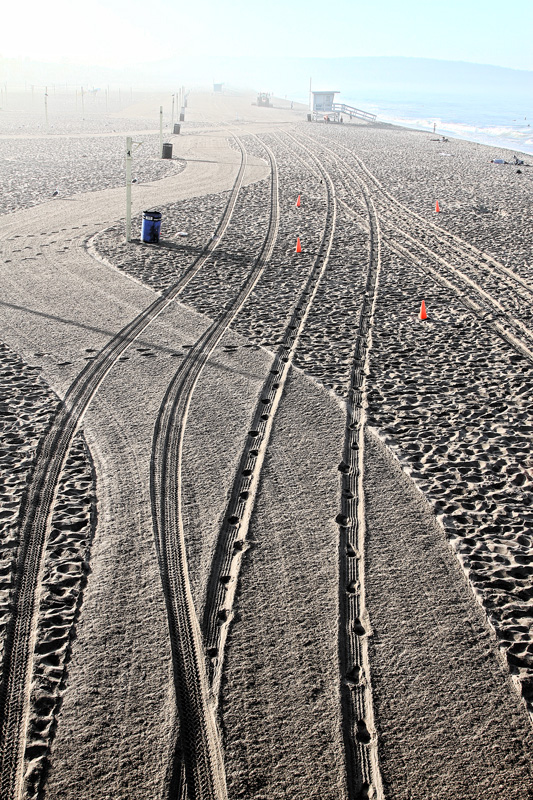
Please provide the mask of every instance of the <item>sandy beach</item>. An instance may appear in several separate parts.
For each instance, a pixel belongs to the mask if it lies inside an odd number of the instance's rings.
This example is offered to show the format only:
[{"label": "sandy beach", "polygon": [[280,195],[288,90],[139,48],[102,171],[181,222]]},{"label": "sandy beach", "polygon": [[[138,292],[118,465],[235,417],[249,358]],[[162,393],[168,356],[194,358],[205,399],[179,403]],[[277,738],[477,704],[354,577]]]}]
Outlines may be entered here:
[{"label": "sandy beach", "polygon": [[[310,800],[526,800],[533,796],[533,455],[533,263],[531,259],[533,167],[514,165],[512,152],[378,123],[310,124],[304,107],[275,99],[274,108],[257,108],[253,95],[190,93],[180,135],[172,135],[167,97],[146,95],[82,117],[59,106],[46,129],[34,112],[15,105],[0,117],[1,382],[0,494],[0,795],[7,800],[156,800]],[[142,141],[133,158],[132,241],[125,241],[124,136]],[[142,211],[158,208],[163,216],[159,245],[141,242]],[[159,159],[158,108],[164,101],[172,160]],[[424,300],[428,319],[418,318]]]}]

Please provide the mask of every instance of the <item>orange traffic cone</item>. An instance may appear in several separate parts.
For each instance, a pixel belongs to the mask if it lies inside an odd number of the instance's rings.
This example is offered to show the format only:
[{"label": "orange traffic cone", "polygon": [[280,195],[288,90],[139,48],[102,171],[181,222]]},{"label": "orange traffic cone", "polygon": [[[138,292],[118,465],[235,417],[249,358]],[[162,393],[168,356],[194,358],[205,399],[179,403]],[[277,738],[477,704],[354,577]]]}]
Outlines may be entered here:
[{"label": "orange traffic cone", "polygon": [[420,315],[419,316],[420,320],[426,320],[427,316],[425,302],[426,301],[422,300],[420,311]]},{"label": "orange traffic cone", "polygon": [[297,237],[296,249],[296,253],[301,253],[302,251],[301,246],[300,239],[301,238]]},{"label": "orange traffic cone", "polygon": [[298,207],[299,208],[301,204],[301,198],[299,194],[296,203],[296,207]]},{"label": "orange traffic cone", "polygon": [[439,213],[440,211],[439,203],[440,202],[436,201],[435,209],[435,213]]}]

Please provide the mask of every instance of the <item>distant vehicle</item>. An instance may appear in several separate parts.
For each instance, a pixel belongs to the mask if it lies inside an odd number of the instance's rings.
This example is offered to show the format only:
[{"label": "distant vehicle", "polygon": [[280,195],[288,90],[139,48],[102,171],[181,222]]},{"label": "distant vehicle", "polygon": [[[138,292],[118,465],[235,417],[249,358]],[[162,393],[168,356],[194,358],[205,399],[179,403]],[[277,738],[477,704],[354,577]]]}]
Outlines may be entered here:
[{"label": "distant vehicle", "polygon": [[271,101],[270,95],[264,92],[260,92],[257,97],[257,106],[268,107],[273,107]]}]

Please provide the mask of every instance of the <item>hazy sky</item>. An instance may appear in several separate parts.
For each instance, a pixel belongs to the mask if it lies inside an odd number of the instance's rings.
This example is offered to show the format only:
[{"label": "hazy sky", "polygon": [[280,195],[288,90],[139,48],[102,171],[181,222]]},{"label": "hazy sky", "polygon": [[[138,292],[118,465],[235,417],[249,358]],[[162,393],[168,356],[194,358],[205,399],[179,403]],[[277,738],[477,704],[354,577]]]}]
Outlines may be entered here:
[{"label": "hazy sky", "polygon": [[182,55],[287,56],[413,56],[468,61],[522,69],[533,69],[533,0],[515,0],[504,5],[498,0],[329,0],[228,0],[191,0],[183,4],[175,0],[85,0],[27,0],[19,6],[12,2],[4,5],[0,37],[0,55],[7,57],[25,56],[41,60],[113,66],[150,61]]}]

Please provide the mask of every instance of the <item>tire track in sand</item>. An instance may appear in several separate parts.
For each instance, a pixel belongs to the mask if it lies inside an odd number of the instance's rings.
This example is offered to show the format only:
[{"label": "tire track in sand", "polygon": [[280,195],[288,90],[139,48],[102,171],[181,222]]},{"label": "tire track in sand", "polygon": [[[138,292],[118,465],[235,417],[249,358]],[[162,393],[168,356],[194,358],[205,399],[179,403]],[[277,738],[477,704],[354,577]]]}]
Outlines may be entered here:
[{"label": "tire track in sand", "polygon": [[[265,381],[245,443],[216,545],[207,586],[202,626],[207,654],[209,658],[209,678],[212,703],[218,705],[223,667],[225,646],[231,622],[241,564],[260,479],[261,472],[275,417],[299,341],[327,265],[334,238],[337,214],[335,189],[329,175],[322,167],[318,159],[304,147],[325,181],[327,196],[326,217],[317,254],[310,272],[297,298],[270,371]],[[301,146],[291,134],[286,135]],[[310,169],[309,165],[303,161],[305,168]]]},{"label": "tire track in sand", "polygon": [[[500,641],[500,651],[507,661],[507,667],[518,692],[524,699],[531,715],[530,691],[531,675],[527,659],[527,650],[528,634],[527,623],[517,630],[513,626],[513,614],[520,614],[520,605],[524,597],[528,597],[529,585],[526,573],[517,573],[517,584],[506,595],[505,607],[507,616],[493,612],[497,604],[489,594],[498,590],[498,564],[495,563],[484,582],[480,576],[484,575],[477,565],[475,557],[469,560],[469,552],[476,552],[474,548],[468,549],[469,536],[474,536],[472,525],[479,525],[479,535],[475,535],[476,547],[484,545],[486,533],[485,529],[490,530],[489,524],[479,518],[462,518],[457,529],[449,509],[442,511],[437,504],[435,510],[437,514],[441,512],[441,523],[449,537],[476,600],[484,610],[489,627],[495,631]],[[487,317],[487,309],[482,307],[477,298],[473,300],[459,288],[456,280],[450,280],[427,262],[427,256],[420,257],[414,248],[415,238],[412,237],[413,244],[407,243],[400,244],[393,232],[382,236],[391,250],[426,272],[435,283],[446,290],[453,292],[464,306],[475,314],[480,322],[500,336],[506,344],[510,344],[522,354],[528,356],[527,345],[505,327],[505,323],[496,325],[492,313]],[[437,232],[441,242],[447,242],[447,235],[464,246],[465,253],[469,250],[475,251],[473,258],[479,270],[484,269],[485,261],[492,261],[494,265],[492,270],[494,277],[499,279],[501,270],[512,275],[501,282],[506,289],[516,290],[516,296],[526,297],[526,289],[531,292],[520,276],[516,276],[489,256],[466,243],[462,243],[459,238],[429,223]],[[487,509],[502,490],[503,484],[492,487],[489,478],[482,508]],[[426,457],[441,468],[444,462],[444,473],[453,469],[454,461],[453,455],[440,459],[434,451],[430,457],[426,451]],[[434,504],[440,482],[437,478],[434,483],[418,484],[421,491],[425,494],[429,490],[428,496]],[[363,229],[367,230],[367,223],[360,209],[354,210],[341,201]],[[343,166],[356,181],[368,180],[366,173],[361,177],[346,165]],[[467,458],[459,461],[457,451],[455,457],[460,465],[464,465],[466,459],[473,459],[473,453],[479,454],[479,449],[469,450]],[[431,470],[426,473],[417,473],[413,470],[416,484],[420,480],[427,480]],[[403,429],[403,436],[407,436],[407,453],[411,445],[410,435]],[[520,423],[516,423],[516,436],[520,442]],[[512,491],[513,484],[509,482],[505,488],[506,492]],[[469,448],[477,444],[469,440],[464,444]],[[523,450],[527,448],[526,437],[522,437]],[[523,520],[524,530],[527,536],[527,521]],[[461,420],[466,419],[467,413],[464,408]],[[425,252],[437,258],[426,246]],[[519,510],[514,513],[519,519],[522,515]],[[448,443],[441,451],[448,453]],[[499,527],[503,530],[503,522],[498,522]],[[532,329],[523,326],[530,334]],[[391,438],[393,449],[396,442]],[[454,248],[450,248],[450,253],[455,252]],[[410,472],[411,463],[406,468]],[[512,355],[513,360],[520,357]],[[446,257],[452,260],[452,254]],[[470,509],[466,502],[465,509]],[[459,245],[455,249],[459,252]]]},{"label": "tire track in sand", "polygon": [[[460,298],[461,302],[479,318],[481,322],[490,326],[516,350],[529,359],[533,361],[533,328],[518,317],[514,308],[515,304],[529,306],[533,297],[533,290],[529,284],[512,270],[455,235],[425,219],[401,203],[387,191],[359,157],[342,143],[338,143],[341,148],[351,155],[361,174],[357,173],[345,163],[345,169],[360,181],[364,182],[378,204],[383,226],[383,238],[397,252],[413,260],[443,286],[451,290]],[[489,280],[500,290],[504,284],[510,292],[508,297],[503,296],[498,299],[493,295]],[[429,263],[428,257],[446,270],[448,277]],[[321,142],[322,146],[336,158],[340,157]]]},{"label": "tire track in sand", "polygon": [[[342,462],[340,466],[342,486],[341,512],[338,516],[340,566],[339,579],[339,657],[341,676],[341,699],[348,791],[349,799],[383,796],[374,725],[367,640],[368,627],[364,597],[364,498],[362,482],[364,431],[364,368],[370,343],[370,325],[377,294],[380,259],[380,233],[376,212],[368,196],[364,193],[370,227],[369,262],[364,298],[358,322],[347,410],[347,423]],[[333,181],[318,157],[291,134],[286,134],[313,160],[325,183],[328,200],[327,216],[318,252],[310,274],[298,298],[271,371],[265,382],[241,458],[215,551],[207,588],[203,625],[207,654],[210,658],[210,679],[213,705],[218,702],[223,667],[224,649],[231,622],[241,563],[263,463],[274,419],[293,358],[327,264],[334,239],[337,209],[337,199]]]},{"label": "tire track in sand", "polygon": [[[365,600],[365,564],[364,436],[366,420],[366,374],[371,343],[371,328],[377,299],[381,258],[381,236],[379,222],[374,204],[362,184],[365,202],[368,210],[369,238],[369,257],[366,285],[358,321],[347,406],[347,416],[342,462],[338,465],[341,476],[341,508],[336,520],[339,527],[339,591],[340,615],[339,655],[342,679],[341,684],[341,701],[343,709],[343,728],[347,758],[347,769],[350,798],[384,798],[379,764],[377,736],[374,721],[370,666],[368,652],[368,637],[371,631]],[[354,773],[353,763],[358,765],[361,774]]]},{"label": "tire track in sand", "polygon": [[88,406],[100,384],[117,360],[144,330],[178,295],[200,269],[218,244],[230,221],[242,183],[246,166],[246,151],[237,139],[241,152],[241,162],[228,203],[215,235],[179,281],[155,300],[131,322],[115,335],[93,360],[89,362],[72,384],[58,413],[40,444],[32,479],[22,505],[20,519],[20,543],[13,597],[13,611],[6,633],[5,652],[0,693],[0,794],[3,800],[20,800],[23,782],[24,755],[29,712],[30,694],[40,597],[40,587],[45,549],[49,534],[51,517],[57,493],[59,479],[75,433]]},{"label": "tire track in sand", "polygon": [[[213,705],[210,699],[202,636],[192,597],[188,574],[186,547],[182,514],[181,477],[183,440],[190,404],[195,386],[208,359],[253,290],[271,256],[277,236],[279,223],[278,172],[273,152],[265,145],[271,167],[271,204],[268,231],[262,247],[248,278],[230,306],[205,332],[189,351],[168,388],[157,419],[154,434],[151,465],[151,491],[153,526],[168,617],[177,709],[180,727],[180,740],[177,745],[171,790],[182,797],[187,793],[190,800],[225,800],[227,794],[222,751]],[[179,756],[183,755],[184,781]]]},{"label": "tire track in sand", "polygon": [[[381,259],[381,232],[377,212],[365,182],[357,180],[362,192],[366,210],[365,229],[369,234],[368,268],[365,288],[358,320],[349,390],[346,406],[347,416],[342,460],[338,467],[341,477],[341,507],[336,519],[339,529],[339,657],[341,673],[341,702],[343,713],[343,731],[346,753],[348,788],[350,800],[369,798],[382,799],[384,795],[379,764],[377,736],[374,720],[370,666],[368,652],[368,636],[372,632],[365,601],[365,575],[364,562],[365,540],[364,454],[366,414],[366,375],[371,344],[371,328],[377,300]],[[334,152],[320,143],[337,164],[339,159]]]}]

